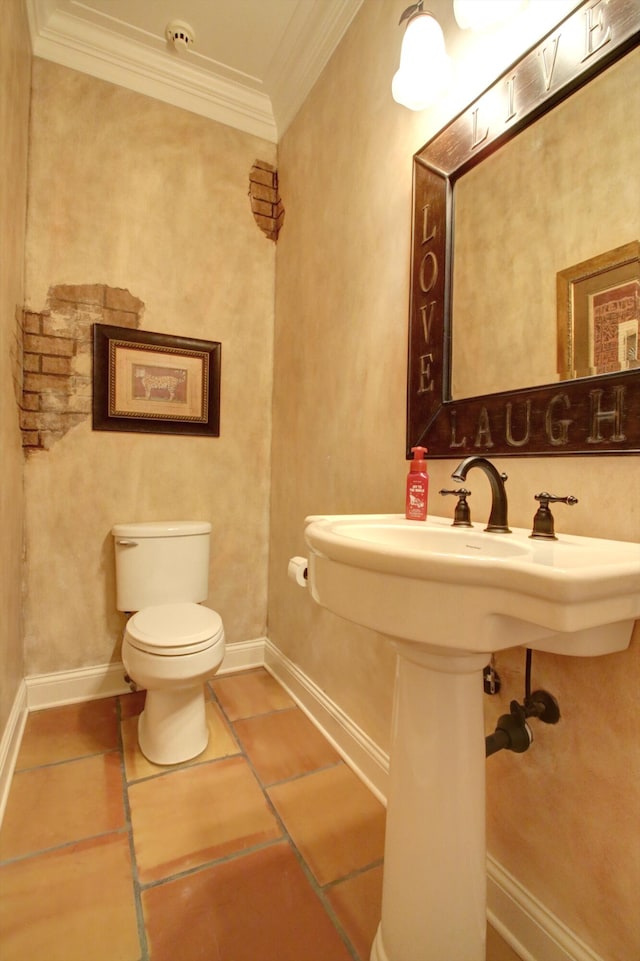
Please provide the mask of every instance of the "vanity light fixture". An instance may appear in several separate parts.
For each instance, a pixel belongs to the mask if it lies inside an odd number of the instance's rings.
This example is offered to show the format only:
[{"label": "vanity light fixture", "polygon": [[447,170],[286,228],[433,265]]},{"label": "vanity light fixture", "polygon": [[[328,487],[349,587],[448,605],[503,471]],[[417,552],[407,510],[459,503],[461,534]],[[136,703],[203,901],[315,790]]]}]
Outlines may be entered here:
[{"label": "vanity light fixture", "polygon": [[399,23],[408,20],[402,43],[399,67],[392,80],[392,95],[396,102],[414,111],[422,110],[432,104],[444,90],[449,81],[451,73],[451,64],[445,48],[444,36],[441,28],[434,16],[423,9],[423,0],[419,0],[405,9],[401,16]]},{"label": "vanity light fixture", "polygon": [[496,28],[506,23],[527,6],[528,0],[454,0],[453,5],[455,18],[460,28],[481,31]]}]

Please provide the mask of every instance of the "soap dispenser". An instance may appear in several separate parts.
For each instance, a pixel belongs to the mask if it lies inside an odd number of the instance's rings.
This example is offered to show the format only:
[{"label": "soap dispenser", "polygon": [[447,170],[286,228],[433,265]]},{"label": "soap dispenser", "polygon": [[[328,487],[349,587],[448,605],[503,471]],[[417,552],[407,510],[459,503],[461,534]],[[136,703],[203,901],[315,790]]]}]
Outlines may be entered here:
[{"label": "soap dispenser", "polygon": [[412,452],[414,457],[411,463],[409,472],[407,476],[405,513],[406,519],[425,521],[427,517],[428,490],[429,480],[426,461],[423,456],[429,451],[423,447],[413,447]]}]

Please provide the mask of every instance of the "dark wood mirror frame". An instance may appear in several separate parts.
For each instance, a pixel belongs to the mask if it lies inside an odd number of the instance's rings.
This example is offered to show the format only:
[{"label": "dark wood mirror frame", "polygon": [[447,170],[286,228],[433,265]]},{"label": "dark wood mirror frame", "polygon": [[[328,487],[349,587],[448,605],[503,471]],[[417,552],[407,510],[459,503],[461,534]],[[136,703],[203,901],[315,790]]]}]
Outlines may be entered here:
[{"label": "dark wood mirror frame", "polygon": [[640,370],[636,369],[457,400],[451,398],[451,298],[453,267],[453,220],[454,186],[456,179],[640,43],[640,5],[637,0],[587,0],[434,137],[414,157],[412,266],[407,401],[407,457],[412,446],[427,446],[430,457],[453,458],[472,453],[519,456],[603,454],[630,454],[640,452]]}]

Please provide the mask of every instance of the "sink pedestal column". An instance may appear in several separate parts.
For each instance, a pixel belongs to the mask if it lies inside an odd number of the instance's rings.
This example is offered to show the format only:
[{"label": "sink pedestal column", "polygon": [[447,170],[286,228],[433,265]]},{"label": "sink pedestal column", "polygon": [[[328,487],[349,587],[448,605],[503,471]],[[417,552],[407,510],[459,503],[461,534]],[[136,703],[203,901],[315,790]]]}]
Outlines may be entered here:
[{"label": "sink pedestal column", "polygon": [[381,920],[371,952],[372,961],[485,961],[486,915],[485,762],[482,671],[487,661],[487,654],[438,654],[408,642],[394,641],[399,654],[395,687]]}]

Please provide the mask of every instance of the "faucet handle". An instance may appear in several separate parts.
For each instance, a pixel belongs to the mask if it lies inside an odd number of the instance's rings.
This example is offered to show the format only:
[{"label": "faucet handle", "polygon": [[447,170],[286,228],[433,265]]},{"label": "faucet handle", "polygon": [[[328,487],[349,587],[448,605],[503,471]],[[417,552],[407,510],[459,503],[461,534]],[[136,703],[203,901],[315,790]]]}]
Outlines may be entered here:
[{"label": "faucet handle", "polygon": [[470,516],[470,509],[466,499],[472,493],[465,488],[455,490],[442,489],[438,492],[443,496],[448,495],[453,495],[458,497],[458,501],[455,508],[453,526],[472,527]]},{"label": "faucet handle", "polygon": [[564,503],[570,506],[578,503],[578,499],[574,495],[562,496],[555,496],[545,491],[535,495],[534,499],[539,503],[539,507],[534,517],[533,524],[533,529],[530,537],[536,539],[557,539],[554,529],[554,521],[553,516],[549,507],[549,503]]}]

